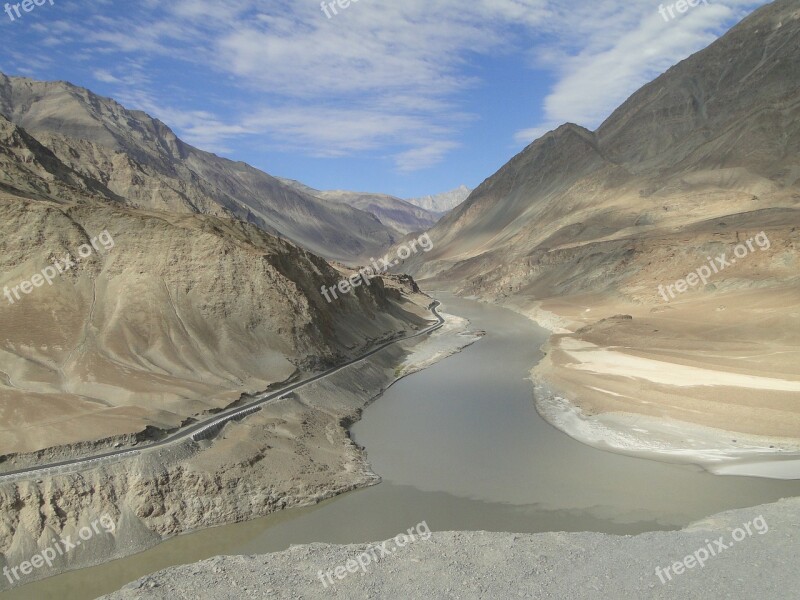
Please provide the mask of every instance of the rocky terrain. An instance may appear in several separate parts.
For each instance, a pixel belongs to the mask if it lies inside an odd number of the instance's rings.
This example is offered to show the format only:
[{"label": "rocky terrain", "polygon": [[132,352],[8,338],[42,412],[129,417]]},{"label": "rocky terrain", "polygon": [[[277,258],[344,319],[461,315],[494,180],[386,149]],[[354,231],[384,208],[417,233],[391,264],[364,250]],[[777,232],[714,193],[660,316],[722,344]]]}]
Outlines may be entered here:
[{"label": "rocky terrain", "polygon": [[[125,446],[141,449],[139,456],[83,470],[17,482],[0,481],[0,567],[19,565],[58,536],[70,536],[93,519],[106,514],[118,524],[116,531],[24,579],[33,579],[136,552],[177,533],[260,516],[288,506],[307,504],[377,481],[346,431],[366,404],[403,373],[404,347],[394,346],[225,428],[210,441],[188,442],[147,451],[148,443],[268,388],[343,363],[382,342],[416,331],[429,324],[428,299],[408,277],[380,276],[329,304],[319,290],[353,273],[270,231],[266,219],[235,219],[243,205],[221,191],[238,192],[266,215],[285,201],[292,207],[280,218],[298,218],[317,242],[337,247],[306,209],[315,208],[333,233],[339,215],[350,229],[361,221],[386,231],[373,216],[314,198],[304,199],[246,165],[229,163],[186,146],[158,122],[73,86],[3,78],[0,89],[0,120],[0,254],[3,296],[0,300],[0,472]],[[470,340],[453,337],[444,355]],[[340,248],[365,248],[353,237]],[[360,232],[372,245],[376,240],[366,228]]]},{"label": "rocky terrain", "polygon": [[407,200],[408,203],[425,209],[431,212],[442,215],[450,211],[458,206],[465,201],[472,191],[466,185],[462,185],[453,190],[439,194],[410,199]]},{"label": "rocky terrain", "polygon": [[[359,418],[364,408],[394,381],[477,340],[478,336],[465,333],[465,321],[454,317],[430,339],[419,338],[388,347],[367,360],[344,368],[334,375],[304,387],[239,422],[230,423],[212,440],[179,444],[165,449],[144,451],[140,456],[69,474],[12,484],[0,482],[0,571],[5,565],[16,566],[48,546],[53,538],[71,536],[88,521],[106,514],[117,524],[114,533],[104,535],[101,543],[88,543],[51,567],[36,569],[23,583],[72,569],[87,567],[137,552],[175,535],[217,525],[253,519],[290,507],[310,505],[346,491],[379,483],[380,477],[370,470],[363,451],[350,440],[348,426]],[[10,588],[6,579],[2,579],[0,590]]]},{"label": "rocky terrain", "polygon": [[399,198],[385,194],[367,193],[337,190],[319,191],[293,180],[280,179],[280,181],[298,190],[329,202],[342,204],[362,210],[375,216],[383,224],[395,232],[398,239],[408,234],[426,230],[433,226],[439,219],[442,214],[419,207]]},{"label": "rocky terrain", "polygon": [[[758,10],[704,50],[679,63],[634,94],[595,131],[568,123],[536,140],[478,188],[429,232],[436,248],[423,257],[413,256],[402,267],[424,285],[503,303],[564,334],[552,340],[550,354],[535,374],[581,410],[577,419],[590,419],[602,413],[642,416],[719,429],[718,441],[736,439],[734,432],[764,436],[761,446],[797,444],[800,434],[800,409],[796,401],[800,375],[800,237],[800,100],[800,5],[794,0],[780,0]],[[671,382],[660,381],[656,372],[675,373]],[[700,280],[695,271],[705,267],[710,275]],[[766,242],[761,247],[753,245],[756,235]]]},{"label": "rocky terrain", "polygon": [[0,453],[35,451],[44,447],[136,432],[148,426],[175,427],[188,417],[228,405],[244,393],[258,391],[301,372],[333,364],[421,320],[403,308],[399,293],[388,294],[380,280],[337,303],[327,303],[319,292],[322,284],[333,284],[342,276],[324,261],[253,226],[208,216],[178,216],[137,211],[102,203],[57,204],[7,196],[0,205],[5,233],[2,256],[5,285],[13,286],[39,272],[55,257],[61,258],[104,230],[113,237],[114,248],[92,255],[70,271],[11,304],[5,298],[0,305],[0,321],[4,330],[0,412],[4,426]]},{"label": "rocky terrain", "polygon": [[[68,165],[22,127],[0,117],[0,212],[4,234],[0,242],[4,292],[0,307],[2,374],[0,381],[0,414],[4,434],[0,439],[0,455],[28,453],[63,445],[137,434],[149,427],[167,430],[178,426],[188,418],[229,405],[242,394],[256,392],[301,373],[342,362],[376,342],[423,323],[397,288],[388,291],[380,278],[331,304],[319,293],[323,285],[334,285],[344,275],[324,260],[249,223],[211,214],[134,207],[139,203],[119,195],[131,191],[114,183],[114,166],[95,173],[97,163],[67,149],[85,142],[39,135],[71,157]],[[68,92],[80,96],[80,92],[59,83],[52,92],[47,85],[16,81],[17,85],[45,95],[20,104],[20,119],[36,123],[36,106]],[[39,277],[48,269],[52,272],[45,284],[25,290],[19,283]],[[95,99],[93,110],[113,109],[120,120],[126,113],[117,105]],[[70,130],[69,118],[61,124],[52,114],[46,121],[51,129]],[[141,181],[131,187],[135,196],[147,186]],[[116,149],[117,160],[131,157]],[[67,267],[68,256],[78,261]]]},{"label": "rocky terrain", "polygon": [[131,207],[180,214],[202,214],[235,219],[254,224],[264,231],[286,238],[320,256],[347,262],[374,256],[396,239],[396,234],[370,214],[343,204],[324,202],[244,163],[227,160],[185,144],[163,123],[140,111],[128,110],[116,102],[65,82],[43,82],[17,77],[8,77],[0,73],[0,114],[27,132],[76,172],[100,183],[113,193],[115,199]]},{"label": "rocky terrain", "polygon": [[[398,549],[392,541],[387,547],[393,554],[381,556],[363,569],[357,564],[340,579],[332,577],[334,583],[324,586],[318,574],[346,565],[371,548],[366,545],[337,546],[321,544],[295,546],[283,552],[259,556],[219,557],[155,573],[132,583],[103,600],[278,598],[406,598],[411,599],[444,598],[477,599],[518,598],[631,599],[768,598],[778,600],[795,598],[800,579],[793,564],[800,528],[800,501],[793,499],[774,504],[738,510],[711,516],[680,531],[646,533],[631,537],[592,533],[556,533],[522,534],[478,532],[435,532],[427,540],[420,537]],[[679,575],[672,570],[675,563],[684,561],[688,555],[690,568],[681,567]],[[716,554],[705,560],[703,552],[710,546]],[[703,567],[694,559],[696,551],[703,560]],[[726,548],[722,550],[712,541],[719,539]],[[746,535],[745,523],[753,535]],[[669,578],[663,571],[670,567]]]}]

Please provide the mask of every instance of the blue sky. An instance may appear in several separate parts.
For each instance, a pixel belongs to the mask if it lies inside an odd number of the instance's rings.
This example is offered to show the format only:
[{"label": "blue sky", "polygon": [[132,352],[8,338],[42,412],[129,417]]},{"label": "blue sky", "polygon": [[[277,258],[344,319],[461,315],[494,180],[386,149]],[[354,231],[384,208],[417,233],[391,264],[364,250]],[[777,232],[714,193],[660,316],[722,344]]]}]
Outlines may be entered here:
[{"label": "blue sky", "polygon": [[0,12],[0,70],[9,75],[67,80],[160,118],[188,143],[235,160],[243,160],[274,175],[293,178],[320,189],[352,189],[411,197],[479,184],[539,135],[569,120],[594,130],[632,92],[677,62],[704,47],[764,1],[705,0],[667,22],[658,12],[660,3],[647,0],[357,0],[328,19],[317,0],[139,0],[48,0],[17,19]]}]

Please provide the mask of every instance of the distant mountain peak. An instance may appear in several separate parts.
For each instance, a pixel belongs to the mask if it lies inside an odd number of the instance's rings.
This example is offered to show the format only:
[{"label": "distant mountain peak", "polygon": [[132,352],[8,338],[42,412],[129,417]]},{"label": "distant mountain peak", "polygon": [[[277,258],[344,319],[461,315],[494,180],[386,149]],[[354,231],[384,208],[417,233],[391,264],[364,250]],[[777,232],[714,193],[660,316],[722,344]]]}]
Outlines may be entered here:
[{"label": "distant mountain peak", "polygon": [[431,227],[437,222],[440,215],[396,197],[384,194],[341,190],[331,190],[321,191],[310,187],[295,180],[279,178],[282,183],[292,188],[306,193],[328,202],[348,205],[373,215],[383,224],[401,235],[405,235],[413,232],[425,230]]},{"label": "distant mountain peak", "polygon": [[435,213],[444,213],[449,211],[461,204],[469,196],[472,190],[464,184],[453,190],[439,194],[426,196],[407,200],[409,203]]}]

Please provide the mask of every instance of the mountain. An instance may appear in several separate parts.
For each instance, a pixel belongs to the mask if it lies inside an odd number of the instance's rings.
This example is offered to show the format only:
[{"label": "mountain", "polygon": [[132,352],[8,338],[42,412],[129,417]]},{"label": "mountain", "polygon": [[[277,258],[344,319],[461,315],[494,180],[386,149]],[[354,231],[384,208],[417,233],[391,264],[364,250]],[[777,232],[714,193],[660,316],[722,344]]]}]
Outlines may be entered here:
[{"label": "mountain", "polygon": [[[189,171],[178,161],[158,165],[156,151],[134,160],[126,153],[70,136],[80,134],[69,119],[62,127],[56,117],[41,116],[31,122],[47,121],[48,128],[63,133],[38,136],[62,152],[74,151],[68,165],[23,128],[0,116],[0,290],[0,364],[0,420],[3,424],[0,456],[117,436],[140,434],[150,428],[169,430],[202,413],[226,407],[245,393],[262,390],[279,381],[337,363],[359,354],[379,340],[425,323],[418,310],[400,294],[403,284],[380,278],[329,304],[320,293],[322,286],[335,284],[344,274],[303,248],[221,211],[218,216],[185,209],[189,191],[213,187]],[[175,140],[175,149],[198,169],[222,165]],[[229,166],[230,181],[249,171],[256,180],[266,178],[245,166]],[[137,143],[151,151],[160,142],[146,129]],[[174,185],[159,204],[155,183]],[[120,175],[126,171],[139,177],[124,185]],[[99,128],[91,136],[98,139],[113,132]],[[88,133],[99,122],[90,118]],[[209,213],[217,205],[208,200]]]},{"label": "mountain", "polygon": [[[797,59],[800,55],[796,2],[781,1],[759,10],[706,49],[690,57],[634,94],[594,132],[568,123],[532,143],[474,191],[468,200],[440,221],[430,233],[440,244],[424,259],[443,261],[438,265],[417,270],[445,275],[450,268],[481,282],[482,286],[507,276],[518,264],[494,270],[506,253],[538,262],[542,254],[586,245],[674,231],[722,217],[757,212],[762,217],[796,207],[800,170],[796,158],[800,143]],[[541,278],[522,271],[515,285]],[[601,282],[608,290],[621,280],[617,277]],[[553,284],[548,291],[558,294],[566,290]],[[575,289],[590,282],[578,280],[570,283]]]},{"label": "mountain", "polygon": [[[402,267],[421,283],[511,305],[559,331],[541,367],[542,377],[592,416],[602,412],[648,414],[746,433],[797,436],[800,417],[788,391],[800,378],[800,366],[791,357],[800,354],[800,275],[800,6],[796,0],[780,0],[759,9],[705,49],[679,63],[632,95],[595,131],[568,123],[536,140],[485,181],[470,196],[429,231],[435,250],[411,257]],[[732,371],[747,374],[758,394],[742,389],[679,385],[685,365],[693,365],[724,386]],[[658,371],[676,373],[670,386],[656,377]]]},{"label": "mountain", "polygon": [[397,235],[372,215],[344,204],[326,202],[282,183],[273,177],[242,162],[234,162],[197,149],[181,141],[166,125],[142,112],[128,110],[116,102],[65,82],[42,82],[0,74],[0,113],[31,135],[75,172],[99,182],[130,207],[188,214],[199,213],[251,222],[266,232],[284,237],[323,257],[352,263],[377,253],[397,239]]},{"label": "mountain", "polygon": [[76,172],[62,163],[53,153],[25,131],[15,126],[0,113],[0,191],[11,192],[25,197],[40,198],[58,195],[83,194],[88,196],[97,195],[110,201],[121,200],[103,185]]},{"label": "mountain", "polygon": [[386,226],[404,235],[429,229],[439,220],[439,215],[413,205],[399,198],[387,195],[344,191],[323,191],[320,197],[327,201],[348,205],[354,207],[374,215]]},{"label": "mountain", "polygon": [[425,209],[433,213],[439,214],[443,214],[451,210],[459,205],[466,200],[472,191],[463,184],[456,189],[436,195],[432,195],[406,200],[411,204]]},{"label": "mountain", "polygon": [[390,195],[335,190],[329,191],[316,190],[296,181],[287,179],[280,179],[281,182],[297,190],[324,200],[330,202],[347,205],[369,213],[376,217],[387,227],[398,233],[398,237],[428,229],[436,223],[440,216],[425,209],[415,206],[404,200]]}]

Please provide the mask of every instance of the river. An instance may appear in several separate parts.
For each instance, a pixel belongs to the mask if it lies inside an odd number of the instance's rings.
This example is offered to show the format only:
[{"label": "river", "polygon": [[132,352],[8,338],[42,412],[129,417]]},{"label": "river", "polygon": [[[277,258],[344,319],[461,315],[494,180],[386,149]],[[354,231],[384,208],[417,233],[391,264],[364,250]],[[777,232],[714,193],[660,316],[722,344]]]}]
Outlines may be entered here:
[{"label": "river", "polygon": [[146,574],[175,565],[193,562],[221,554],[255,554],[282,550],[292,545],[312,542],[353,543],[387,539],[425,520],[432,530],[549,531],[592,531],[625,534],[661,529],[673,529],[716,512],[760,504],[800,494],[800,482],[713,475],[691,466],[667,464],[600,451],[570,439],[540,418],[534,407],[529,372],[541,357],[540,347],[548,333],[523,317],[506,309],[441,294],[444,311],[468,318],[475,329],[484,329],[488,334],[474,345],[426,370],[400,380],[364,412],[363,419],[351,429],[356,442],[366,447],[373,470],[384,478],[380,485],[346,494],[312,507],[291,510],[245,523],[224,526],[174,538],[146,552],[97,567],[54,577],[4,594],[4,599],[88,600],[117,589]]}]

